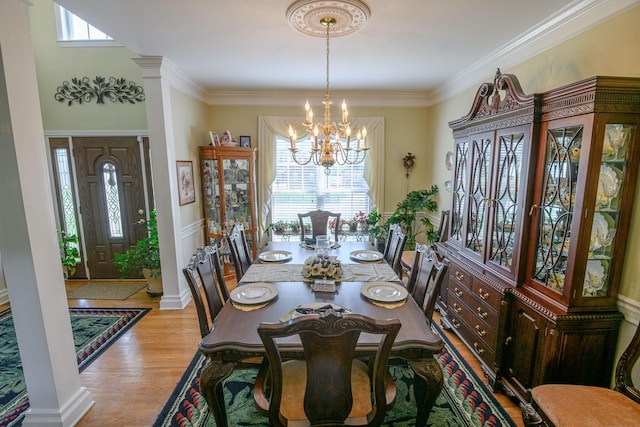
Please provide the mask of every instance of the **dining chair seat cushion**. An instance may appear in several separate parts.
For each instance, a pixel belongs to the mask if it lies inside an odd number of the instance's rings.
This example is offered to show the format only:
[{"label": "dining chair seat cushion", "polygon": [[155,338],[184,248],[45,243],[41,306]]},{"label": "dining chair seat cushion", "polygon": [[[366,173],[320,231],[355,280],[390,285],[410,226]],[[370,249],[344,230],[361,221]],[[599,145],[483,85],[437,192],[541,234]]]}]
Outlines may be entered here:
[{"label": "dining chair seat cushion", "polygon": [[591,386],[559,384],[545,384],[532,388],[532,398],[540,409],[555,426],[577,426],[586,427],[615,426],[619,427],[640,425],[640,404],[619,392],[607,388]]},{"label": "dining chair seat cushion", "polygon": [[[282,401],[280,411],[285,418],[290,421],[298,421],[307,419],[303,406],[306,384],[306,363],[302,360],[293,360],[282,363],[283,377],[283,390]],[[354,360],[352,366],[352,378],[351,383],[352,387],[353,405],[349,418],[365,417],[372,409],[370,391],[370,383],[367,365],[360,360]],[[322,389],[317,391],[322,394]]]}]

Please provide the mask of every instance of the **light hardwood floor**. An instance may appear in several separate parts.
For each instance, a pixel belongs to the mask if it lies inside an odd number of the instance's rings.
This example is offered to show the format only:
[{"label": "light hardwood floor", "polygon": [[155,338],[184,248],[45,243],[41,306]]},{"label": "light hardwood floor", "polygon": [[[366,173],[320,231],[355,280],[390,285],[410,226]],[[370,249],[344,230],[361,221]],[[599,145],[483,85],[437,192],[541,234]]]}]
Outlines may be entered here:
[{"label": "light hardwood floor", "polygon": [[[82,427],[102,427],[119,426],[142,427],[151,426],[196,352],[200,336],[195,309],[192,302],[183,310],[159,310],[159,298],[151,298],[143,289],[126,300],[85,300],[69,299],[69,307],[148,307],[153,309],[81,373],[81,383],[90,391],[95,404],[76,426]],[[480,377],[483,378],[477,361],[460,341],[451,333],[446,334]],[[496,394],[498,400],[518,425],[523,426],[519,408],[507,396]],[[87,282],[75,281],[67,283],[67,292],[82,286]],[[433,320],[438,322],[437,312]]]}]

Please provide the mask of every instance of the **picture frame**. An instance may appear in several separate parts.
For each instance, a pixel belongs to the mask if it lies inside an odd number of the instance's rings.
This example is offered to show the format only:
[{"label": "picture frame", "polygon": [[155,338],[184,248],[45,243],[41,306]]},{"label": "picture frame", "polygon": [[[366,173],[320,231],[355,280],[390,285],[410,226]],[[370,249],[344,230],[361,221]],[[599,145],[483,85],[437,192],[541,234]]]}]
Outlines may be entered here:
[{"label": "picture frame", "polygon": [[210,145],[216,146],[220,146],[220,141],[217,133],[211,131],[209,132],[211,141]]},{"label": "picture frame", "polygon": [[176,161],[178,187],[179,205],[181,206],[195,202],[195,187],[192,161]]},{"label": "picture frame", "polygon": [[240,136],[240,145],[241,147],[245,147],[247,148],[251,146],[251,137],[249,136]]}]

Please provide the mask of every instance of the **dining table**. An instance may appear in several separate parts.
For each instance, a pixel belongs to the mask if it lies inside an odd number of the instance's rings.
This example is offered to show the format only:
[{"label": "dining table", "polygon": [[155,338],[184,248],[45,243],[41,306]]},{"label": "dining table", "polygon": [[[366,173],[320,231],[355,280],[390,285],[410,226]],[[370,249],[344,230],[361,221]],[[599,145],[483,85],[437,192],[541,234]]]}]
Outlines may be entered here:
[{"label": "dining table", "polygon": [[[400,301],[386,301],[368,293],[374,286],[401,287],[402,283],[391,267],[385,262],[369,242],[339,242],[333,243],[329,253],[342,263],[343,274],[335,292],[317,292],[301,275],[302,266],[306,259],[314,255],[313,245],[297,242],[271,242],[264,246],[258,257],[249,268],[214,321],[214,328],[199,342],[199,351],[211,360],[201,372],[200,387],[218,427],[228,427],[223,389],[223,382],[244,359],[255,357],[266,357],[266,351],[256,329],[260,323],[286,321],[301,307],[315,307],[329,305],[377,319],[400,319],[401,328],[394,342],[390,357],[405,360],[414,372],[414,394],[417,406],[416,426],[425,426],[430,412],[443,386],[442,370],[434,355],[442,350],[444,343],[431,329],[422,310],[409,295]],[[374,336],[361,334],[356,349],[357,357],[366,357],[376,352],[378,342]],[[250,290],[252,286],[267,289],[273,294],[253,305],[238,299],[244,290]],[[303,358],[302,344],[297,337],[291,337],[282,343],[283,358]]]}]

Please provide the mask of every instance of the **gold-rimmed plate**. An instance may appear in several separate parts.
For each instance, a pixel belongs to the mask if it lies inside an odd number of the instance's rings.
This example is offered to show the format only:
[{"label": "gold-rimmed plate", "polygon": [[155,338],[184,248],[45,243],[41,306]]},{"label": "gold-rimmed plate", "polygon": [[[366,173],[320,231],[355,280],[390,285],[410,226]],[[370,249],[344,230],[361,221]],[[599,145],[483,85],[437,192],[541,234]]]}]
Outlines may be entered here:
[{"label": "gold-rimmed plate", "polygon": [[374,301],[385,303],[399,302],[407,298],[408,292],[404,286],[391,282],[368,282],[361,286],[360,291],[363,296]]},{"label": "gold-rimmed plate", "polygon": [[383,259],[383,254],[377,251],[373,250],[357,250],[350,253],[350,258],[358,262],[378,262]]},{"label": "gold-rimmed plate", "polygon": [[269,250],[271,251],[266,251],[259,253],[258,257],[261,262],[270,262],[274,263],[285,262],[292,259],[292,253],[288,251],[280,250]]},{"label": "gold-rimmed plate", "polygon": [[243,285],[237,287],[230,292],[230,297],[233,302],[244,305],[249,305],[260,304],[273,300],[278,294],[278,288],[273,284],[262,282],[256,282]]}]

